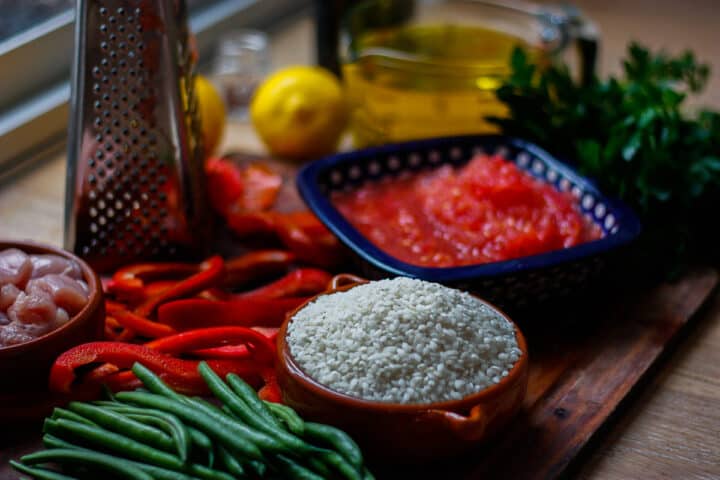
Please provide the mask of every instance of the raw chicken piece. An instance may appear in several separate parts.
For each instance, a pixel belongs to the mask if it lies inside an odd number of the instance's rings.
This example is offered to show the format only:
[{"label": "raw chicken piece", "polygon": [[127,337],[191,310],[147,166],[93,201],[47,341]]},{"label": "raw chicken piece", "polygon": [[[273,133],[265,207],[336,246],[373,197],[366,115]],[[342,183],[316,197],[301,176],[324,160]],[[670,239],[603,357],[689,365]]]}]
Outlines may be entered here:
[{"label": "raw chicken piece", "polygon": [[0,286],[8,284],[13,284],[22,289],[30,277],[32,270],[32,263],[27,254],[17,249],[12,248],[0,251]]},{"label": "raw chicken piece", "polygon": [[7,308],[14,303],[18,295],[21,291],[13,284],[7,284],[0,287],[0,313],[4,313]]},{"label": "raw chicken piece", "polygon": [[[5,311],[0,311],[0,328],[3,328],[1,327],[10,323],[10,320],[4,312]],[[2,345],[1,342],[0,345]]]},{"label": "raw chicken piece", "polygon": [[39,291],[30,293],[20,292],[17,297],[16,301],[7,309],[7,314],[11,321],[23,324],[31,324],[53,326],[55,321],[57,312],[57,308],[51,297],[46,293]]},{"label": "raw chicken piece", "polygon": [[0,346],[9,346],[27,342],[35,339],[47,333],[55,328],[53,325],[49,324],[42,325],[30,324],[24,324],[13,322],[0,328]]},{"label": "raw chicken piece", "polygon": [[80,311],[88,302],[88,293],[87,286],[84,282],[78,281],[61,274],[49,274],[39,278],[33,279],[28,282],[27,291],[32,295],[47,295],[54,302],[56,306],[63,309],[70,315],[74,315]]},{"label": "raw chicken piece", "polygon": [[63,274],[74,279],[78,280],[82,279],[82,272],[79,265],[75,261],[53,254],[46,254],[42,255],[31,255],[30,259],[32,263],[32,271],[31,278],[38,278],[50,274]]}]

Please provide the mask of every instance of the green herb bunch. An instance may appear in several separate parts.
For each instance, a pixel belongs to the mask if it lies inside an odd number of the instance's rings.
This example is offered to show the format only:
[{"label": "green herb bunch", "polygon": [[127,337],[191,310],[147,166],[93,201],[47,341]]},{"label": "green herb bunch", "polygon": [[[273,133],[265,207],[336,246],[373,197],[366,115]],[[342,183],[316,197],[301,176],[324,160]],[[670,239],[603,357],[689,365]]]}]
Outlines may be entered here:
[{"label": "green herb bunch", "polygon": [[689,252],[700,253],[705,259],[717,249],[718,232],[716,207],[720,206],[720,112],[705,111],[690,116],[685,110],[683,104],[688,95],[703,90],[709,75],[709,67],[698,62],[690,51],[675,57],[663,53],[653,54],[639,44],[630,44],[622,78],[594,79],[582,85],[575,82],[566,65],[562,64],[541,68],[531,63],[523,49],[516,49],[511,56],[512,74],[497,92],[498,97],[510,110],[510,118],[491,118],[506,134],[531,140],[577,166],[581,172],[595,180],[603,191],[621,198],[641,216],[645,229],[643,250],[667,259],[666,264],[674,268],[689,258]]}]

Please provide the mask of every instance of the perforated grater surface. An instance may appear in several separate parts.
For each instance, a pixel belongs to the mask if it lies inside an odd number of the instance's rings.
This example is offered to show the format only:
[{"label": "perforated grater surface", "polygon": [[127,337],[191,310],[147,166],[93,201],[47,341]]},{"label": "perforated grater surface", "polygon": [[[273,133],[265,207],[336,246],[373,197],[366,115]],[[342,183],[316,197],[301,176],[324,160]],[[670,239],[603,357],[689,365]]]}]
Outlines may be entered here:
[{"label": "perforated grater surface", "polygon": [[192,86],[194,55],[189,43],[185,4],[184,0],[77,0],[76,53],[73,74],[72,109],[70,128],[65,223],[65,247],[83,257],[97,270],[106,271],[131,261],[197,255],[203,248],[206,229],[201,223],[205,212],[202,158],[196,100]]}]

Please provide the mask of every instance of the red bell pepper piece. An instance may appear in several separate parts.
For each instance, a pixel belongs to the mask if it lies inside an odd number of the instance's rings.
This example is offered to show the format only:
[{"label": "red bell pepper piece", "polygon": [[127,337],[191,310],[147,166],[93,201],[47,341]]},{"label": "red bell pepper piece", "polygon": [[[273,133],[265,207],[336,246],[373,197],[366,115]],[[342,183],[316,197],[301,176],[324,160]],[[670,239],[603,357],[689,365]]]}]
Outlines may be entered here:
[{"label": "red bell pepper piece", "polygon": [[275,353],[275,345],[263,334],[250,328],[244,327],[228,326],[230,327],[217,327],[196,329],[165,337],[146,343],[145,346],[167,354],[178,355],[200,349],[217,347],[227,345],[242,344],[246,345],[255,361],[270,364],[274,361]]},{"label": "red bell pepper piece", "polygon": [[210,202],[214,209],[224,216],[232,209],[243,211],[259,211],[269,209],[274,203],[282,184],[282,177],[267,166],[261,163],[255,162],[241,166],[230,160],[221,158],[209,158],[205,164],[206,177]]},{"label": "red bell pepper piece", "polygon": [[145,295],[144,289],[146,281],[160,279],[184,277],[198,272],[198,265],[190,263],[181,263],[159,262],[157,263],[143,263],[126,266],[116,271],[111,280],[107,282],[106,287],[107,291],[124,300],[143,300]]},{"label": "red bell pepper piece", "polygon": [[[60,355],[55,361],[51,369],[49,380],[49,388],[55,392],[71,392],[77,369],[95,363],[110,363],[121,369],[130,369],[135,362],[140,362],[159,376],[173,387],[197,391],[205,391],[205,383],[197,371],[198,361],[179,359],[142,345],[114,342],[91,342],[74,347]],[[208,360],[208,365],[223,378],[229,373],[235,372],[247,380],[260,375],[267,367],[260,363],[253,361]],[[110,376],[125,373],[119,372]]]},{"label": "red bell pepper piece", "polygon": [[284,272],[295,261],[295,255],[291,252],[283,250],[260,250],[253,251],[229,260],[225,264],[225,278],[223,284],[227,287],[232,287],[244,284],[262,278]]},{"label": "red bell pepper piece", "polygon": [[209,288],[211,289],[206,289],[196,295],[197,299],[198,298],[215,301],[223,301],[230,300],[233,295],[219,288]]},{"label": "red bell pepper piece", "polygon": [[266,298],[238,298],[225,302],[212,301],[203,299],[188,299],[171,301],[160,306],[158,310],[158,321],[168,325],[179,331],[216,326],[246,326],[279,327],[288,312],[293,310],[305,302],[307,297],[274,299]]},{"label": "red bell pepper piece", "polygon": [[[243,345],[229,345],[227,346],[201,349],[192,351],[190,355],[200,358],[223,358],[228,359],[247,358],[250,354],[249,350]],[[252,329],[262,334],[270,341],[273,346],[276,344],[277,335],[279,330],[278,328],[262,327],[249,327]]]},{"label": "red bell pepper piece", "polygon": [[151,315],[159,305],[169,300],[194,294],[217,285],[221,282],[224,274],[224,263],[221,257],[217,256],[213,256],[201,264],[198,272],[180,281],[173,286],[146,300],[135,311],[136,314],[146,317]]},{"label": "red bell pepper piece", "polygon": [[281,298],[305,296],[311,296],[325,291],[329,283],[332,279],[332,275],[323,270],[308,268],[302,268],[293,271],[276,281],[254,290],[243,293],[237,296],[241,298]]},{"label": "red bell pepper piece", "polygon": [[271,370],[262,372],[262,374],[265,384],[258,392],[258,397],[262,400],[277,403],[282,403],[282,394],[275,372]]},{"label": "red bell pepper piece", "polygon": [[231,210],[226,217],[229,226],[237,235],[242,236],[261,234],[273,234],[279,238],[281,242],[297,256],[298,260],[326,268],[330,268],[339,264],[344,258],[344,250],[339,242],[311,212],[295,212],[291,213],[271,212],[248,212]]},{"label": "red bell pepper piece", "polygon": [[144,337],[153,338],[164,337],[176,334],[176,330],[169,326],[146,318],[129,311],[123,309],[119,309],[111,312],[118,323],[127,328],[132,330],[137,334]]}]

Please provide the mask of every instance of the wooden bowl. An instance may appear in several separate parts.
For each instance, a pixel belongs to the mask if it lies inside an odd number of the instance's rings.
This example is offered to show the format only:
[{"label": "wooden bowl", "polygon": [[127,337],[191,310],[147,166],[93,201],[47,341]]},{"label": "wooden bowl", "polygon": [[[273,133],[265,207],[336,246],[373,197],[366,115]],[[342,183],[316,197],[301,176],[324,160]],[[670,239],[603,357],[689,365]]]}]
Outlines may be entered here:
[{"label": "wooden bowl", "polygon": [[40,406],[53,402],[47,389],[49,369],[54,361],[61,353],[78,344],[99,339],[102,335],[105,315],[103,292],[100,278],[86,263],[76,256],[62,249],[29,241],[0,241],[0,251],[11,248],[16,248],[28,254],[53,254],[73,260],[79,265],[89,289],[89,300],[82,310],[62,326],[31,341],[6,347],[0,347],[0,403],[3,407],[0,419],[10,419],[14,417],[31,417],[41,410]]},{"label": "wooden bowl", "polygon": [[[518,411],[525,395],[528,381],[528,358],[526,342],[519,328],[504,314],[491,305],[487,304],[514,325],[518,346],[523,353],[508,375],[497,384],[458,400],[419,405],[410,405],[363,400],[336,392],[317,382],[304,372],[294,359],[286,341],[287,328],[295,313],[318,297],[314,297],[287,315],[278,335],[278,379],[285,403],[296,410],[303,418],[336,426],[346,431],[357,441],[369,458],[386,463],[424,462],[454,456],[469,451],[501,429]],[[359,284],[351,281],[342,286],[337,281],[330,290],[320,295],[348,290]]]}]

